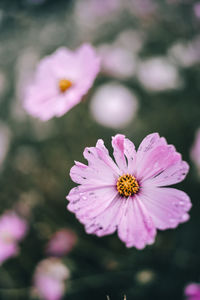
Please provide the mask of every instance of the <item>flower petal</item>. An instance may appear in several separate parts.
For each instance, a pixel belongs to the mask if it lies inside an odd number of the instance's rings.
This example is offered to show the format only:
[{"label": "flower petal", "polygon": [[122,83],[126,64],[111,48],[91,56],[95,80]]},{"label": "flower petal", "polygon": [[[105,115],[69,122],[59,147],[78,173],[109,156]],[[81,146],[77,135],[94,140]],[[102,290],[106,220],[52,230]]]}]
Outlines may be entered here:
[{"label": "flower petal", "polygon": [[174,228],[178,226],[178,224],[186,221],[190,218],[187,213],[191,207],[191,202],[189,196],[184,192],[177,189],[171,188],[152,188],[144,186],[141,191],[140,198],[143,203],[146,207],[148,211],[151,216],[156,227],[157,228],[162,230],[170,228]]},{"label": "flower petal", "polygon": [[2,263],[9,258],[13,256],[16,256],[18,254],[19,250],[19,249],[16,242],[13,242],[7,243],[2,240],[0,240],[0,264]]},{"label": "flower petal", "polygon": [[135,146],[129,139],[125,138],[124,143],[124,153],[127,159],[128,165],[128,173],[132,174],[134,175],[136,168],[136,153]]},{"label": "flower petal", "polygon": [[[116,134],[112,139],[112,145],[114,150],[113,155],[117,164],[121,170],[122,172],[120,173],[126,173],[128,172],[133,173],[135,169],[135,165],[136,153],[134,144],[122,134]],[[127,162],[126,160],[127,158]]]},{"label": "flower petal", "polygon": [[154,177],[144,182],[145,185],[148,184],[151,186],[152,186],[152,184],[156,186],[165,186],[178,183],[182,181],[183,181],[189,170],[189,165],[184,161],[179,161],[179,162],[171,166],[160,173]]},{"label": "flower petal", "polygon": [[68,209],[76,213],[76,217],[84,224],[85,224],[86,232],[95,234],[99,236],[102,236],[113,233],[116,229],[123,211],[123,207],[124,201],[119,196],[117,191],[113,188],[103,188],[101,189],[91,190],[86,192],[80,193],[72,190],[67,198],[70,202],[68,205]]},{"label": "flower petal", "polygon": [[139,249],[143,249],[147,244],[152,244],[154,241],[156,233],[156,230],[152,220],[144,205],[143,205],[138,196],[135,195],[134,198],[132,197],[125,199],[123,215],[120,221],[118,228],[118,234],[120,239],[125,242],[127,247],[131,247],[134,246]]},{"label": "flower petal", "polygon": [[118,134],[112,138],[112,145],[114,150],[113,154],[116,162],[119,167],[121,170],[121,174],[126,173],[128,172],[133,173],[135,169],[135,165],[136,153],[134,144],[128,139],[123,135],[119,134]]},{"label": "flower petal", "polygon": [[159,138],[158,134],[151,134],[144,139],[141,144],[138,150],[137,155],[136,161],[137,165],[137,174],[136,172],[137,179],[141,182],[149,178],[156,176],[167,168],[175,164],[181,160],[181,156],[172,145],[167,145],[165,138]]},{"label": "flower petal", "polygon": [[70,202],[68,205],[68,209],[73,212],[76,213],[77,218],[78,218],[83,221],[84,220],[88,220],[91,218],[95,217],[100,213],[106,209],[118,193],[115,188],[111,187],[104,187],[94,188],[91,186],[87,186],[87,190],[85,185],[84,189],[80,186],[77,188],[72,189],[67,197],[67,198]]},{"label": "flower petal", "polygon": [[110,203],[102,213],[101,213],[95,217],[87,221],[85,228],[86,228],[86,232],[90,234],[90,233],[95,234],[98,236],[103,236],[114,233],[117,228],[123,212],[124,202],[119,196],[117,193]]},{"label": "flower petal", "polygon": [[[108,183],[111,184],[115,185],[116,181],[119,176],[120,172],[118,168],[111,158],[109,156],[105,149],[107,148],[101,148],[100,146],[101,141],[100,140],[96,147],[89,147],[85,148],[83,155],[88,161],[88,166],[95,177],[101,180],[102,180],[102,184]],[[104,145],[102,144],[101,144],[102,147]]]},{"label": "flower petal", "polygon": [[124,142],[125,136],[120,134],[118,134],[113,137],[112,138],[112,146],[114,150],[113,155],[117,164],[123,173],[126,173],[127,169],[127,165],[126,160],[124,154]]}]

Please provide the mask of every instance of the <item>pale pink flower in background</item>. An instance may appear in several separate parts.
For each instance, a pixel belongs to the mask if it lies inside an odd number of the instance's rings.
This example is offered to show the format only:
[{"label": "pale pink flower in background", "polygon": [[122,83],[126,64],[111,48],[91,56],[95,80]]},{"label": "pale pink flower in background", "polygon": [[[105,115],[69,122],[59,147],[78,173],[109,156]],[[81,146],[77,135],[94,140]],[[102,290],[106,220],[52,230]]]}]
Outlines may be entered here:
[{"label": "pale pink flower in background", "polygon": [[65,291],[65,280],[69,278],[69,269],[57,258],[49,258],[41,261],[37,266],[34,274],[34,278],[33,280],[35,289],[40,298],[46,300],[57,300],[61,299]]},{"label": "pale pink flower in background", "polygon": [[127,126],[134,118],[137,112],[138,106],[138,102],[137,98],[132,91],[125,86],[114,82],[110,82],[112,83],[105,84],[99,87],[94,94],[91,100],[90,107],[91,114],[96,121],[102,125],[113,128],[123,128]]},{"label": "pale pink flower in background", "polygon": [[18,242],[23,239],[27,231],[27,224],[25,220],[21,218],[13,211],[9,211],[5,213],[0,217],[0,263],[2,263],[9,258],[13,256],[15,256],[19,253]]},{"label": "pale pink flower in background", "polygon": [[136,66],[136,59],[133,53],[127,49],[123,47],[118,46],[114,44],[105,44],[98,47],[98,53],[101,58],[101,70],[104,74],[117,78],[121,79],[125,79],[133,76],[135,72]]},{"label": "pale pink flower in background", "polygon": [[176,150],[173,145],[168,145],[165,138],[159,136],[157,132],[147,136],[141,143],[137,152],[133,143],[123,135],[118,134],[112,138],[114,162],[104,144],[103,140],[98,140],[95,147],[86,148],[83,154],[88,161],[88,165],[76,161],[70,172],[71,179],[80,185],[72,189],[66,198],[70,201],[67,207],[70,211],[75,213],[79,221],[84,224],[87,233],[102,236],[112,234],[117,230],[119,238],[129,247],[135,246],[136,248],[141,249],[146,245],[154,242],[156,234],[156,229],[164,230],[170,228],[175,228],[180,223],[187,221],[189,218],[188,212],[191,207],[190,199],[186,193],[177,189],[166,187],[182,181],[188,172],[189,167]]},{"label": "pale pink flower in background", "polygon": [[146,37],[145,33],[139,30],[129,28],[120,32],[116,39],[114,43],[116,46],[124,48],[130,51],[134,54],[136,55],[140,52],[144,45]]},{"label": "pale pink flower in background", "polygon": [[187,300],[200,300],[200,284],[192,283],[190,284],[188,284],[185,289],[184,293],[187,298]]},{"label": "pale pink flower in background", "polygon": [[53,54],[42,59],[38,65],[35,76],[26,87],[26,90],[24,102],[24,107],[27,111],[31,115],[39,118],[44,121],[48,120],[55,116],[59,117],[63,115],[82,100],[82,97],[86,94],[93,84],[100,67],[100,61],[93,47],[88,44],[84,44],[74,52],[64,47],[60,48]]},{"label": "pale pink flower in background", "polygon": [[147,90],[156,91],[154,92],[160,91],[164,91],[164,90],[180,88],[182,85],[182,80],[175,65],[170,62],[167,58],[163,57],[153,57],[140,62],[138,65],[137,74],[136,74],[139,81]]},{"label": "pale pink flower in background", "polygon": [[200,128],[199,128],[196,133],[194,142],[190,152],[190,155],[191,159],[194,163],[198,171],[198,172],[200,176]]},{"label": "pale pink flower in background", "polygon": [[175,60],[176,64],[178,64],[182,67],[190,67],[200,62],[200,37],[199,35],[195,37],[195,38],[188,42],[183,42],[179,41],[172,45],[168,51],[168,55],[174,60]]},{"label": "pale pink flower in background", "polygon": [[127,7],[130,12],[138,17],[145,18],[154,15],[157,11],[157,7],[158,9],[156,2],[152,0],[127,0]]},{"label": "pale pink flower in background", "polygon": [[75,20],[79,25],[80,26],[80,30],[89,29],[96,29],[103,24],[115,17],[117,13],[119,13],[121,8],[123,7],[123,2],[120,0],[100,0],[102,1],[96,0],[80,0],[75,2],[74,16]]},{"label": "pale pink flower in background", "polygon": [[196,2],[193,7],[193,10],[196,17],[200,19],[200,2]]},{"label": "pale pink flower in background", "polygon": [[47,243],[46,251],[48,255],[57,256],[62,256],[68,253],[72,250],[75,245],[77,241],[77,237],[75,233],[72,230],[63,228],[57,231],[51,238],[48,244]]}]

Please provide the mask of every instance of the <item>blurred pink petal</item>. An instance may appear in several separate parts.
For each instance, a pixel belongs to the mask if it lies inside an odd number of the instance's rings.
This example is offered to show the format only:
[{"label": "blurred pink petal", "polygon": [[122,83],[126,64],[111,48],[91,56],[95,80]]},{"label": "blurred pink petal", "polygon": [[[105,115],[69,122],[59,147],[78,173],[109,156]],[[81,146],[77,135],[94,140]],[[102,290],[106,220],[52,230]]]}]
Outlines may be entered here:
[{"label": "blurred pink petal", "polygon": [[35,271],[34,276],[34,286],[40,298],[46,300],[57,300],[61,299],[65,291],[65,285],[64,281],[69,277],[69,271],[68,269],[59,259],[55,258],[47,258],[49,259],[45,259],[38,264]]},{"label": "blurred pink petal", "polygon": [[186,287],[184,292],[186,297],[187,297],[187,300],[200,300],[200,284],[192,283],[190,285],[189,283]]},{"label": "blurred pink petal", "polygon": [[7,237],[7,241],[5,237],[3,238],[5,239],[0,238],[0,264],[2,263],[9,258],[17,255],[19,250],[16,242],[9,240],[9,237]]},{"label": "blurred pink petal", "polygon": [[81,101],[82,97],[86,94],[91,87],[98,72],[100,67],[100,62],[93,47],[88,44],[84,44],[74,52],[66,48],[60,48],[53,54],[42,59],[38,65],[35,76],[27,87],[26,90],[24,102],[24,107],[28,113],[45,121],[50,119],[55,116],[60,117]]},{"label": "blurred pink petal", "polygon": [[0,235],[8,234],[10,236],[15,240],[20,240],[25,236],[27,229],[27,225],[26,221],[21,218],[17,215],[16,216],[15,212],[10,211],[1,216],[0,221]]},{"label": "blurred pink petal", "polygon": [[70,252],[73,248],[76,243],[77,239],[77,237],[75,233],[71,230],[67,229],[62,229],[58,231],[51,237],[51,238],[48,244],[47,245],[46,251],[48,255],[57,256],[62,256]]},{"label": "blurred pink petal", "polygon": [[18,241],[19,241],[24,238],[25,235],[27,231],[27,225],[26,221],[19,217],[16,213],[12,211],[8,211],[1,216],[0,221],[0,261],[1,263],[5,260],[12,256],[14,256],[18,254]]},{"label": "blurred pink petal", "polygon": [[113,155],[115,163],[111,158],[102,140],[98,140],[96,147],[85,148],[84,156],[88,161],[88,166],[78,162],[75,163],[70,172],[72,180],[81,185],[72,189],[66,198],[69,200],[68,209],[76,214],[79,221],[85,225],[86,232],[102,236],[110,234],[117,230],[119,238],[125,243],[127,247],[135,247],[142,250],[147,244],[153,244],[156,234],[156,229],[165,229],[177,227],[179,223],[187,221],[190,217],[187,213],[191,207],[190,198],[182,191],[172,188],[165,188],[170,184],[182,181],[188,172],[189,168],[186,162],[183,162],[181,156],[172,145],[168,145],[165,139],[155,133],[147,136],[141,143],[137,152],[133,143],[123,135],[118,134],[112,138]]}]

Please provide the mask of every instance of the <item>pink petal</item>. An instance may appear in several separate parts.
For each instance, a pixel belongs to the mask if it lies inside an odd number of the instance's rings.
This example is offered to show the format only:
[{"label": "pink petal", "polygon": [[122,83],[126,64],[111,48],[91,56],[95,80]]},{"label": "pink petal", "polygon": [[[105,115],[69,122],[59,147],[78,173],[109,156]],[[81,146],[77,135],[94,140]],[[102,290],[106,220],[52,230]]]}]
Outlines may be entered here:
[{"label": "pink petal", "polygon": [[86,160],[87,158],[88,162],[88,167],[94,171],[95,173],[94,175],[104,180],[102,182],[109,180],[110,184],[115,184],[120,172],[118,168],[110,158],[105,152],[105,151],[99,148],[95,147],[86,147],[83,154]]},{"label": "pink petal", "polygon": [[87,184],[95,186],[106,185],[115,185],[120,172],[116,165],[110,157],[108,152],[103,143],[100,139],[97,143],[97,147],[86,148],[84,152],[84,156],[88,161],[88,166],[78,162],[75,162],[75,166],[72,167],[70,171],[70,175],[73,181],[80,184]]},{"label": "pink petal", "polygon": [[134,175],[136,167],[136,153],[135,146],[129,139],[125,138],[124,143],[124,153],[127,159],[128,167],[128,173],[132,174]]},{"label": "pink petal", "polygon": [[184,292],[186,296],[194,297],[198,297],[197,298],[193,298],[191,299],[196,299],[196,300],[200,299],[200,284],[192,283],[191,283],[187,285]]},{"label": "pink petal", "polygon": [[160,137],[158,133],[153,133],[148,135],[143,139],[143,140],[140,145],[137,151],[137,166],[139,166],[142,162],[144,158],[144,156],[149,155],[149,151],[151,151],[157,144],[158,146],[159,140],[160,142]]},{"label": "pink petal", "polygon": [[67,198],[70,202],[68,205],[68,209],[76,214],[76,216],[79,220],[85,224],[91,219],[95,218],[98,215],[105,211],[109,206],[111,202],[115,199],[118,194],[118,193],[115,188],[111,187],[103,187],[105,188],[93,189],[94,190],[90,189],[88,191],[81,193],[80,194],[78,189],[78,191],[73,189],[67,197]]},{"label": "pink petal", "polygon": [[181,160],[181,155],[175,151],[174,146],[166,144],[166,140],[163,138],[159,138],[158,134],[151,134],[144,139],[139,148],[137,154],[136,162],[137,166],[137,171],[136,176],[139,181],[142,182],[147,179],[155,176],[162,172],[167,168],[175,164]]},{"label": "pink petal", "polygon": [[106,164],[112,168],[115,173],[120,174],[120,171],[116,164],[115,164],[113,160],[110,156],[108,151],[104,144],[103,140],[101,139],[99,139],[96,144],[96,147],[100,150],[98,151],[99,157],[99,158],[103,160]]},{"label": "pink petal", "polygon": [[114,150],[113,155],[118,166],[124,174],[125,173],[127,172],[127,165],[126,160],[124,154],[124,142],[125,136],[120,134],[115,135],[117,136],[112,137],[112,146]]},{"label": "pink petal", "polygon": [[99,71],[100,67],[100,60],[99,56],[98,58],[94,49],[91,45],[87,44],[83,44],[77,51],[77,62],[79,66],[79,75],[80,83],[82,80],[84,84],[87,88],[88,90],[91,86],[91,83],[96,76]]},{"label": "pink petal", "polygon": [[154,241],[156,233],[156,230],[151,218],[145,207],[140,200],[141,199],[137,196],[126,198],[124,204],[124,209],[122,217],[118,226],[118,234],[120,239],[125,242],[127,247],[132,247],[134,246],[139,249],[143,249],[147,244],[152,244]]},{"label": "pink petal", "polygon": [[[132,175],[135,169],[135,165],[136,153],[134,144],[128,139],[123,135],[119,134],[118,134],[112,138],[112,145],[114,150],[113,154],[116,162],[118,166],[121,170],[121,176],[123,172],[124,173],[130,172]],[[127,158],[127,162],[126,160]]]},{"label": "pink petal", "polygon": [[101,214],[96,215],[96,211],[95,214],[96,216],[92,218],[90,216],[85,224],[86,232],[90,234],[95,234],[98,236],[103,236],[114,233],[117,228],[118,225],[122,216],[124,208],[124,201],[127,199],[120,198],[117,193],[116,195],[109,204],[104,211],[102,210]]},{"label": "pink petal", "polygon": [[191,207],[191,203],[190,199],[188,195],[182,191],[172,188],[158,188],[154,187],[150,188],[149,186],[143,186],[141,190],[140,198],[143,203],[146,207],[156,227],[157,228],[162,230],[170,228],[174,228],[178,226],[178,224],[187,221],[189,217],[187,213]]},{"label": "pink petal", "polygon": [[0,237],[8,235],[11,239],[16,240],[21,240],[25,235],[27,231],[27,224],[25,220],[20,217],[12,211],[9,211],[7,212],[1,216],[0,221]]},{"label": "pink petal", "polygon": [[44,275],[40,275],[36,277],[35,281],[35,285],[40,296],[41,297],[46,300],[58,300],[62,298],[64,291],[64,285],[62,281],[55,279],[57,278],[52,278]]},{"label": "pink petal", "polygon": [[54,233],[47,245],[46,248],[46,252],[48,255],[57,256],[63,256],[68,253],[72,250],[77,241],[77,237],[75,233],[71,230],[66,228],[63,228]]},{"label": "pink petal", "polygon": [[15,242],[11,242],[7,243],[1,240],[0,241],[0,264],[2,263],[9,258],[17,255],[19,251],[19,249],[16,243]]},{"label": "pink petal", "polygon": [[160,173],[155,177],[149,179],[148,182],[149,183],[145,182],[145,185],[148,184],[151,186],[153,185],[156,186],[165,186],[178,183],[179,182],[183,181],[187,174],[189,170],[189,165],[184,161],[179,161],[179,162],[171,166]]}]

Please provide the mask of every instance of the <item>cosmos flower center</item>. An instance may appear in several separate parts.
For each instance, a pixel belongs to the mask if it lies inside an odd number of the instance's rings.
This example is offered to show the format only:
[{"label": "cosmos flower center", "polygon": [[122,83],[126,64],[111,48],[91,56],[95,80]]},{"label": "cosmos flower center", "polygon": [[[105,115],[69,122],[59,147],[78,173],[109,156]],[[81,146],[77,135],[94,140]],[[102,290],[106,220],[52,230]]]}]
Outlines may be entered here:
[{"label": "cosmos flower center", "polygon": [[128,174],[124,174],[118,178],[117,185],[117,189],[120,195],[123,196],[128,197],[133,195],[137,193],[139,189],[139,185],[136,179],[133,175]]},{"label": "cosmos flower center", "polygon": [[67,90],[72,86],[72,82],[69,80],[65,79],[61,79],[59,82],[59,88],[62,93],[63,93]]}]

